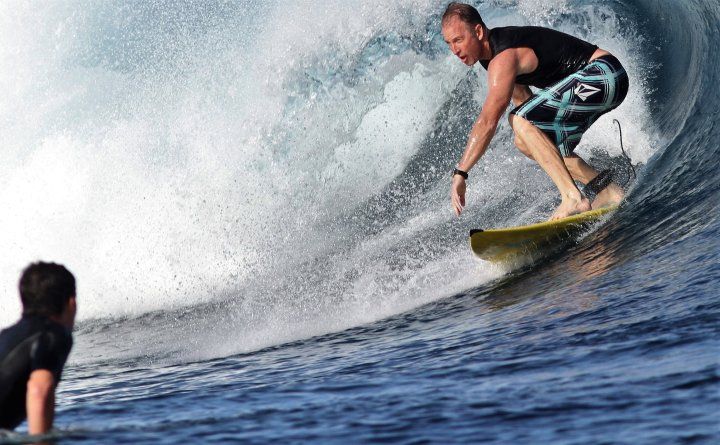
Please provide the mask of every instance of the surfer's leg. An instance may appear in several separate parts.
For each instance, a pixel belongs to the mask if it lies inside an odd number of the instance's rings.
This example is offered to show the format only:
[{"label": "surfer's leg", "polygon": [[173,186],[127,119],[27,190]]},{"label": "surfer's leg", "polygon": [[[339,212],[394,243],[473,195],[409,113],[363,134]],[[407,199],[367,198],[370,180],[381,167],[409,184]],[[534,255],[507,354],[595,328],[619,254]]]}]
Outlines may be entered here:
[{"label": "surfer's leg", "polygon": [[[573,178],[583,184],[587,184],[598,176],[598,172],[588,164],[580,157],[574,154],[563,157],[564,162]],[[598,192],[591,205],[593,209],[619,204],[624,197],[624,193],[621,187],[613,182],[611,182]]]},{"label": "surfer's leg", "polygon": [[[511,111],[510,116],[511,123],[516,134],[517,144],[521,151],[538,162],[549,175],[560,191],[563,198],[563,202],[551,219],[577,213],[571,204],[568,208],[565,193],[576,193],[565,184],[573,178],[584,183],[597,176],[597,172],[579,158],[572,158],[573,151],[580,141],[584,132],[603,114],[617,107],[625,98],[628,88],[627,74],[621,64],[613,56],[607,55],[595,60],[581,70],[556,83],[538,91],[530,98]],[[605,206],[622,200],[622,190],[615,184],[599,191],[593,207]],[[550,153],[550,146],[554,149],[553,157]],[[562,168],[557,166],[558,160]]]},{"label": "surfer's leg", "polygon": [[521,138],[516,135],[515,134],[514,142],[517,147],[518,147],[519,151],[525,155],[527,157],[533,160],[534,160],[532,154],[528,148],[524,143]]},{"label": "surfer's leg", "polygon": [[[573,180],[577,181],[585,185],[597,176],[598,172],[595,170],[581,158],[575,154],[571,154],[562,158]],[[604,207],[619,203],[622,199],[624,195],[623,189],[613,182],[612,182],[597,194],[591,204],[592,209]],[[520,137],[516,135],[514,140],[515,144],[522,153],[529,158],[535,160],[532,153]]]},{"label": "surfer's leg", "polygon": [[582,184],[586,184],[591,180],[598,175],[598,172],[595,170],[581,158],[575,154],[571,154],[562,158],[564,162],[574,180],[581,182]]},{"label": "surfer's leg", "polygon": [[554,143],[540,130],[527,120],[519,116],[510,114],[510,122],[519,143],[518,148],[527,150],[529,156],[537,162],[549,176],[560,192],[561,198],[561,203],[550,218],[552,220],[587,211],[591,208],[589,200],[581,194],[574,182]]}]

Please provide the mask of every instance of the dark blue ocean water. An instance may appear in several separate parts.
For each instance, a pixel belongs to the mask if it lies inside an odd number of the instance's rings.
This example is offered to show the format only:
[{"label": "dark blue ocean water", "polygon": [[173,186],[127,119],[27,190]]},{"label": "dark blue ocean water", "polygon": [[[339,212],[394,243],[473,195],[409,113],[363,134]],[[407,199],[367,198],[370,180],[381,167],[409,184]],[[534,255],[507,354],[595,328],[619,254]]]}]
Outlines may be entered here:
[{"label": "dark blue ocean water", "polygon": [[[53,256],[97,255],[73,268],[86,291],[78,301],[87,308],[75,331],[76,345],[57,395],[56,443],[393,443],[720,444],[720,175],[716,174],[720,157],[720,49],[720,5],[710,0],[579,2],[481,2],[480,11],[501,24],[520,21],[582,31],[638,62],[633,66],[636,91],[620,116],[639,175],[622,207],[604,225],[561,252],[516,270],[497,270],[473,260],[466,246],[466,231],[474,226],[513,223],[519,206],[534,204],[539,214],[553,206],[550,185],[513,188],[505,183],[479,184],[469,192],[483,197],[462,221],[433,208],[446,203],[446,168],[459,152],[478,103],[467,90],[483,83],[474,73],[446,78],[436,106],[417,113],[422,133],[412,157],[377,151],[398,164],[378,189],[364,185],[379,178],[359,167],[360,179],[336,187],[331,175],[318,179],[306,158],[327,148],[340,159],[348,140],[381,144],[362,132],[373,118],[415,113],[411,107],[383,115],[381,105],[416,90],[391,89],[418,74],[415,63],[441,67],[436,72],[458,70],[445,53],[435,27],[444,5],[434,2],[399,5],[403,32],[381,24],[362,39],[362,27],[344,16],[371,15],[376,5],[366,5],[347,15],[347,5],[293,5],[319,11],[318,30],[346,60],[326,62],[322,50],[300,51],[284,81],[287,88],[279,109],[261,100],[290,130],[239,142],[268,151],[243,150],[235,162],[256,166],[250,173],[275,171],[258,163],[267,155],[293,178],[266,203],[241,178],[233,181],[243,194],[239,201],[214,200],[225,188],[193,185],[201,176],[177,158],[198,160],[186,139],[209,137],[205,152],[223,151],[200,127],[212,126],[212,135],[231,133],[228,126],[214,127],[212,116],[238,115],[236,102],[259,100],[239,83],[217,75],[223,64],[178,73],[173,63],[152,64],[156,57],[188,52],[166,43],[160,56],[144,45],[155,37],[141,26],[122,36],[115,23],[136,13],[184,46],[183,36],[199,32],[216,35],[202,51],[228,51],[239,60],[253,60],[242,48],[273,54],[258,36],[228,39],[224,32],[250,14],[264,14],[262,4],[200,6],[191,2],[151,2],[152,7],[103,8],[89,34],[106,38],[101,49],[73,52],[80,65],[132,78],[106,95],[93,113],[87,98],[69,100],[80,117],[40,118],[47,126],[46,140],[67,123],[70,132],[140,134],[118,145],[124,150],[147,135],[155,138],[136,150],[142,161],[118,164],[125,172],[190,171],[172,201],[184,203],[202,223],[164,232],[160,242],[134,236],[152,223],[151,190],[134,197],[118,207],[143,217],[96,228],[93,212],[83,220],[96,248],[68,252],[54,245]],[[109,130],[96,122],[128,120],[143,102],[128,93],[140,85],[166,115],[180,105],[165,97],[169,82],[183,91],[187,77],[205,94],[182,96],[182,104],[195,112],[178,118],[188,130],[156,134],[135,124]],[[533,166],[499,152],[484,174],[543,180]],[[190,275],[187,270],[203,270],[204,263],[190,259],[220,248],[236,263],[215,261],[220,270],[249,267],[250,273]],[[255,249],[238,250],[236,237],[224,236],[218,248],[216,226],[234,233],[265,225],[272,229],[271,244],[252,244],[256,231],[243,242]],[[242,219],[283,197],[300,211],[262,222]],[[355,203],[334,214],[319,204],[326,193]],[[174,124],[178,121],[142,112],[138,120]],[[213,164],[213,178],[233,177],[220,161]],[[334,13],[350,37],[333,38]],[[386,95],[372,106],[363,101],[378,88]],[[213,85],[224,82],[222,91],[242,92],[217,99]],[[227,213],[218,202],[242,206],[243,214]],[[94,145],[103,154],[115,156],[112,143]],[[309,111],[295,102],[322,96]],[[432,94],[421,81],[417,98]],[[319,121],[331,136],[314,134]],[[104,272],[92,262],[118,266]],[[298,35],[309,32],[299,18]],[[615,145],[615,134],[599,142]],[[269,43],[285,41],[271,32]],[[156,293],[157,282],[171,283]],[[509,143],[506,128],[498,139]]]}]

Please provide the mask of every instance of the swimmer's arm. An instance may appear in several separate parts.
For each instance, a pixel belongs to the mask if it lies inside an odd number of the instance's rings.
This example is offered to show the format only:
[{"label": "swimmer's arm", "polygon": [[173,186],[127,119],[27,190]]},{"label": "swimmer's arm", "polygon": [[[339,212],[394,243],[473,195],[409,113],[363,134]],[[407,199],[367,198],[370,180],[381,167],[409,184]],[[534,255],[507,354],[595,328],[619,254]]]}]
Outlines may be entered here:
[{"label": "swimmer's arm", "polygon": [[[513,92],[518,71],[518,59],[515,51],[507,50],[494,57],[488,66],[488,93],[480,114],[473,126],[467,142],[465,150],[457,167],[460,170],[467,172],[475,165],[485,152],[495,132],[500,119],[510,102]],[[459,216],[465,205],[465,179],[459,175],[454,175],[451,190],[451,201],[455,214]]]},{"label": "swimmer's arm", "polygon": [[516,107],[520,105],[532,96],[533,94],[529,87],[525,85],[515,84],[512,95],[512,102]]},{"label": "swimmer's arm", "polygon": [[28,431],[30,435],[46,434],[52,427],[54,417],[55,401],[55,379],[53,375],[49,370],[43,369],[37,369],[31,373],[30,377],[27,384],[26,403],[26,407],[28,422]]}]

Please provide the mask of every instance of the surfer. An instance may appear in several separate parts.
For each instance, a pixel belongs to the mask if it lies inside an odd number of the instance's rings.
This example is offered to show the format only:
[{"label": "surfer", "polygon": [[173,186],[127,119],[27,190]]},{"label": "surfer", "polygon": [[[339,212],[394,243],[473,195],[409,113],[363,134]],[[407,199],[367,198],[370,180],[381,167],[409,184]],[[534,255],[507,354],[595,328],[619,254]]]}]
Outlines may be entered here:
[{"label": "surfer", "polygon": [[[480,114],[473,126],[463,154],[452,176],[451,203],[458,217],[465,206],[466,179],[469,171],[485,152],[496,130],[499,120],[511,101],[515,107],[510,111],[509,122],[515,134],[515,143],[521,152],[538,163],[548,175],[560,192],[561,202],[552,215],[551,220],[618,203],[623,199],[623,190],[611,180],[609,171],[599,173],[573,152],[585,131],[603,114],[617,107],[624,99],[628,90],[628,77],[620,62],[607,51],[573,36],[544,27],[504,27],[488,29],[476,9],[468,4],[450,3],[442,18],[442,35],[453,53],[469,67],[479,62],[488,72],[488,93]],[[592,204],[578,189],[574,181],[578,180],[597,195]],[[540,89],[533,94],[529,86]]]},{"label": "surfer", "polygon": [[72,332],[76,311],[76,291],[75,278],[64,266],[52,263],[39,262],[29,265],[24,271],[18,284],[23,310],[22,318],[14,325],[0,332],[0,429],[12,430],[27,418],[29,435],[46,434],[52,428],[55,408],[55,390],[61,377],[62,370],[72,346]]}]

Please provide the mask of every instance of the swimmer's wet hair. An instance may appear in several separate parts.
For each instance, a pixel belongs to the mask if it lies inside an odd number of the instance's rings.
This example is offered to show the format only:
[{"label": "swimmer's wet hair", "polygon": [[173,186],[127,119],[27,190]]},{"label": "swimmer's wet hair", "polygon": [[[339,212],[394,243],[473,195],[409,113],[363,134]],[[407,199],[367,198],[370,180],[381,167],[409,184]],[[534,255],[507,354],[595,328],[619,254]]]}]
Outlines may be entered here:
[{"label": "swimmer's wet hair", "polygon": [[70,298],[76,296],[76,284],[74,276],[64,266],[53,263],[38,262],[30,265],[24,270],[19,283],[19,289],[24,315],[33,315],[52,316],[61,314]]},{"label": "swimmer's wet hair", "polygon": [[479,24],[484,27],[486,27],[477,9],[470,5],[456,2],[452,2],[447,7],[442,17],[441,24],[443,25],[452,18],[455,17],[472,26]]}]

